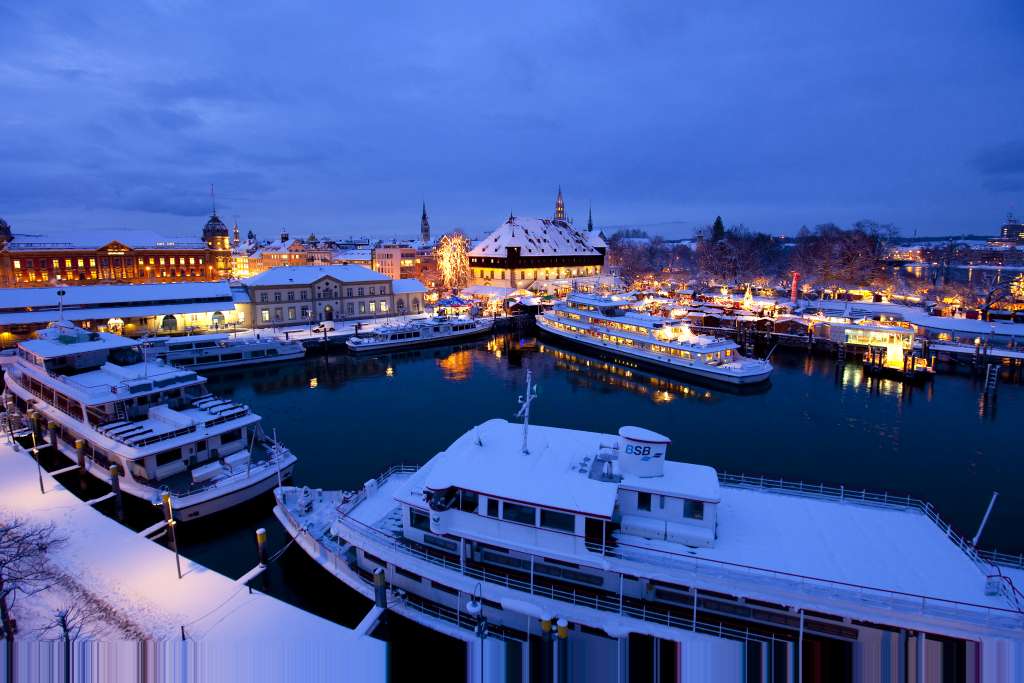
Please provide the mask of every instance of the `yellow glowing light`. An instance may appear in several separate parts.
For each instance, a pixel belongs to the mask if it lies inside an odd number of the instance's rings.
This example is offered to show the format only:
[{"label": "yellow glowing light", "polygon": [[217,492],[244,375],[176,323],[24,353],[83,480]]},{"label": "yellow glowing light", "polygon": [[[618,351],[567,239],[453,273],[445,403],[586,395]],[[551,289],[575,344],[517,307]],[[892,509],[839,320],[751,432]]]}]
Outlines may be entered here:
[{"label": "yellow glowing light", "polygon": [[316,377],[312,377],[309,381],[309,388],[314,389],[318,387],[318,378]]},{"label": "yellow glowing light", "polygon": [[394,370],[392,366],[388,366],[386,369],[386,373],[385,373],[387,377],[393,377],[394,375]]},{"label": "yellow glowing light", "polygon": [[468,255],[469,247],[469,240],[459,232],[455,232],[441,236],[435,251],[435,256],[444,289],[455,289],[463,287],[468,283],[470,272]]}]

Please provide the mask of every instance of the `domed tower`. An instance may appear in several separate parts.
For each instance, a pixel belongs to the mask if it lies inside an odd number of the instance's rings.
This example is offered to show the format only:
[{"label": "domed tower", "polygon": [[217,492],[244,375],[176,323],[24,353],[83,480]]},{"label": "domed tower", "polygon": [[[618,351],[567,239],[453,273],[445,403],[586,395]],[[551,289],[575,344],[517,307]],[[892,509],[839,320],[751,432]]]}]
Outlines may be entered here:
[{"label": "domed tower", "polygon": [[208,264],[213,266],[212,273],[209,268],[205,274],[209,279],[221,279],[229,277],[231,270],[231,256],[230,233],[229,228],[214,211],[203,228],[202,237],[208,251]]}]

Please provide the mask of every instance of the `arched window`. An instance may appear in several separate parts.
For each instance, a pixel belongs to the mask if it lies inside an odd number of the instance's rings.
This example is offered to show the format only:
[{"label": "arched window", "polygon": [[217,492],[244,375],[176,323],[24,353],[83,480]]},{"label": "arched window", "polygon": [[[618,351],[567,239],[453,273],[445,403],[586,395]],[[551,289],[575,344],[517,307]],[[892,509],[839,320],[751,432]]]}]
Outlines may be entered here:
[{"label": "arched window", "polygon": [[221,327],[225,325],[225,317],[223,313],[218,311],[212,315],[211,320],[214,327]]},{"label": "arched window", "polygon": [[165,331],[175,331],[177,328],[177,322],[176,318],[172,315],[165,315],[161,322],[161,329]]}]

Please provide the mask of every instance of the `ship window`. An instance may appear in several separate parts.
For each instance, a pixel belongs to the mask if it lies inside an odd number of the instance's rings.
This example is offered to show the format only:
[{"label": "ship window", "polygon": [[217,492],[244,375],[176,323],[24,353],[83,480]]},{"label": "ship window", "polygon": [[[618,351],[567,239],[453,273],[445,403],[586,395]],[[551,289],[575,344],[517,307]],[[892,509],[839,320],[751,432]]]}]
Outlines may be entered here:
[{"label": "ship window", "polygon": [[651,494],[648,492],[638,492],[637,497],[637,506],[638,510],[651,511]]},{"label": "ship window", "polygon": [[502,517],[504,520],[511,521],[532,526],[536,526],[536,514],[537,510],[535,507],[506,502],[503,507],[503,513]]},{"label": "ship window", "polygon": [[180,460],[181,454],[180,448],[171,450],[156,454],[156,463],[158,467],[172,463]]},{"label": "ship window", "polygon": [[704,505],[703,501],[687,500],[684,503],[684,517],[691,519],[702,520],[704,519]]},{"label": "ship window", "polygon": [[460,493],[458,508],[462,511],[475,513],[478,507],[479,497],[476,492],[462,490]]},{"label": "ship window", "polygon": [[575,515],[567,513],[542,509],[540,513],[540,525],[543,527],[571,533],[575,531]]},{"label": "ship window", "polygon": [[220,439],[221,445],[224,445],[231,442],[239,440],[242,438],[242,434],[241,429],[235,429],[230,431],[229,431],[222,434]]},{"label": "ship window", "polygon": [[488,498],[487,503],[487,515],[495,518],[499,517],[499,501],[494,498]]},{"label": "ship window", "polygon": [[453,487],[442,490],[431,492],[429,496],[428,504],[432,510],[440,512],[448,510],[455,501],[457,494],[457,490]]},{"label": "ship window", "polygon": [[427,514],[413,508],[409,508],[409,522],[411,527],[417,529],[424,531],[430,531],[429,518]]}]

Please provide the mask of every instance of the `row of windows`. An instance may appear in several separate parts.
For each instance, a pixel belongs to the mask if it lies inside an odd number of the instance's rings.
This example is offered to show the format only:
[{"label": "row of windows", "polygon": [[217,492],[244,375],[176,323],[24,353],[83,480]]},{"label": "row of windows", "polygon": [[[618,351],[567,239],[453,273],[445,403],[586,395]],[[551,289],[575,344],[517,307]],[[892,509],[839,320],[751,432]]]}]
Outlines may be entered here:
[{"label": "row of windows", "polygon": [[[44,269],[49,267],[48,262],[52,264],[52,269],[61,269],[62,260],[64,269],[81,268],[86,268],[86,258],[80,258],[75,259],[67,258],[61,259],[57,258],[49,259],[41,258],[37,259],[27,258],[24,262],[24,268],[31,269],[38,267]],[[203,264],[203,257],[181,257],[148,257],[148,265],[187,265],[192,265]],[[134,259],[130,257],[116,257],[110,258],[102,257],[98,259],[99,265],[105,267],[111,265],[116,267],[132,265]],[[14,270],[21,270],[23,265],[22,259],[14,259],[12,263]],[[97,268],[97,258],[88,258],[88,264],[90,268]],[[143,257],[137,257],[137,265],[146,265],[147,259]]]},{"label": "row of windows", "polygon": [[[568,268],[512,270],[508,271],[511,276],[521,280],[531,280],[535,279],[548,280],[583,276],[596,275],[600,273],[600,266],[587,266],[579,268]],[[480,279],[492,279],[503,280],[506,274],[506,269],[486,269],[476,268],[473,275]]]},{"label": "row of windows", "polygon": [[[278,307],[274,308],[272,313],[270,308],[261,308],[260,313],[261,322],[280,321],[286,319],[282,316],[286,314],[289,321],[302,320],[309,320],[312,316],[309,306],[304,305],[300,308],[297,316],[295,307]],[[380,301],[358,302],[358,314],[366,314],[387,313],[389,309],[388,303],[385,299]],[[346,315],[355,315],[357,306],[352,302],[348,302],[345,306]],[[418,299],[413,305],[418,311]],[[400,308],[404,308],[404,302],[400,302]]]},{"label": "row of windows", "polygon": [[[703,501],[684,499],[684,517],[689,519],[704,520],[704,505]],[[653,498],[651,492],[637,492],[637,509],[643,511],[651,511]],[[658,503],[659,509],[664,509],[666,502],[666,496],[662,495],[658,495]]]},{"label": "row of windows", "polygon": [[[346,296],[350,298],[354,296],[353,291],[356,290],[359,297],[366,296],[365,290],[368,289],[368,296],[384,295],[388,294],[386,286],[364,288],[362,287],[346,289]],[[319,298],[338,298],[339,292],[338,288],[325,287],[316,289],[316,293]],[[270,299],[270,293],[264,291],[260,293],[260,299],[261,303],[268,303]],[[282,292],[276,290],[273,294],[273,302],[282,302]],[[295,301],[295,291],[289,291],[284,295],[288,301]],[[308,290],[301,290],[299,293],[299,300],[308,300]]]}]

